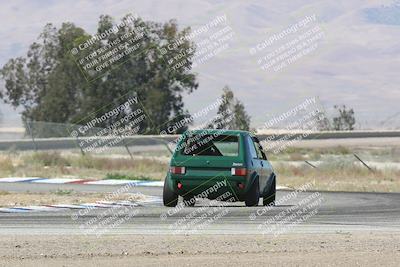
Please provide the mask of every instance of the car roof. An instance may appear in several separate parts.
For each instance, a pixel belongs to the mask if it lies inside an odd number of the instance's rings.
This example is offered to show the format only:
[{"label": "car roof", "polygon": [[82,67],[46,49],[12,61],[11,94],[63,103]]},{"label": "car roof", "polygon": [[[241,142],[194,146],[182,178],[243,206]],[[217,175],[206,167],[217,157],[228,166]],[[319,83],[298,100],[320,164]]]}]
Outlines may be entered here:
[{"label": "car roof", "polygon": [[197,130],[189,130],[185,132],[189,133],[188,132],[196,134],[197,133],[201,133],[205,131],[206,131],[211,134],[217,133],[221,133],[219,132],[223,131],[223,134],[230,135],[249,135],[253,136],[253,135],[250,131],[237,130],[219,129],[201,129]]}]

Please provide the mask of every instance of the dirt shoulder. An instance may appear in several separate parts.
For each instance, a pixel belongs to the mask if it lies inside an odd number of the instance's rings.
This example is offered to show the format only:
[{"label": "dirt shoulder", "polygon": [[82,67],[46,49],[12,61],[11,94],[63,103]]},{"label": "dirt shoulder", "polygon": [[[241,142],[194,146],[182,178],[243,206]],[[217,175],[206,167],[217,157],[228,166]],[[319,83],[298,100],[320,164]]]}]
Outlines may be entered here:
[{"label": "dirt shoulder", "polygon": [[148,266],[252,266],[257,265],[322,266],[398,266],[400,262],[400,235],[384,232],[358,232],[356,233],[319,234],[292,234],[282,235],[275,238],[271,237],[239,235],[109,235],[100,237],[75,235],[71,236],[20,236],[0,235],[0,266],[11,266]]}]

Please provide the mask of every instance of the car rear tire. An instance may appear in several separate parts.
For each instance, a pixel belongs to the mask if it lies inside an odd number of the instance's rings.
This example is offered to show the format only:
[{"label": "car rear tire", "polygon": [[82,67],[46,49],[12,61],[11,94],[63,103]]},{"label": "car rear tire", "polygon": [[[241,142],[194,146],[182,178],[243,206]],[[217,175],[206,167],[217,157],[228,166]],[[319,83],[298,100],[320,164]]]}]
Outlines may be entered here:
[{"label": "car rear tire", "polygon": [[164,183],[163,192],[163,202],[164,206],[170,207],[174,207],[177,205],[178,201],[178,195],[169,188],[167,178],[166,178]]},{"label": "car rear tire", "polygon": [[254,206],[258,206],[260,195],[259,185],[259,181],[258,178],[256,178],[251,186],[251,187],[247,193],[245,199],[245,205],[249,207]]},{"label": "car rear tire", "polygon": [[183,199],[184,205],[190,207],[196,206],[195,205],[196,201],[195,197],[191,196],[184,196]]},{"label": "car rear tire", "polygon": [[269,192],[266,196],[263,197],[263,205],[266,206],[273,206],[275,205],[276,191],[276,176],[274,175],[273,179]]}]

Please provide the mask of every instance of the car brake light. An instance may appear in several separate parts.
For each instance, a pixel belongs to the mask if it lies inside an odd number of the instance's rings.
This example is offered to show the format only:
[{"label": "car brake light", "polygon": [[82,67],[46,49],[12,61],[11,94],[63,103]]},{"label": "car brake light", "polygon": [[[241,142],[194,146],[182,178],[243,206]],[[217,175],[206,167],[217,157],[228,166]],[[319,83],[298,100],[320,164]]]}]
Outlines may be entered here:
[{"label": "car brake light", "polygon": [[246,176],[247,174],[247,169],[245,168],[231,168],[231,175],[236,176]]},{"label": "car brake light", "polygon": [[186,173],[185,167],[180,167],[172,166],[174,167],[170,167],[170,173],[175,174],[185,174],[185,171]]}]

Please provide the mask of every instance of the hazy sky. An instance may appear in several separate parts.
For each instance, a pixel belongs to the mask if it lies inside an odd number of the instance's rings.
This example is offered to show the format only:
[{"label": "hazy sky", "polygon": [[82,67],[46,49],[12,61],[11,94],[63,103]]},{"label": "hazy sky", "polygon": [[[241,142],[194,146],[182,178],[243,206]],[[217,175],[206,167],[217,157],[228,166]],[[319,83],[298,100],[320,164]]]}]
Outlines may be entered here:
[{"label": "hazy sky", "polygon": [[[124,0],[96,1],[60,1],[42,0],[8,1],[2,0],[0,14],[2,21],[0,32],[0,64],[2,65],[11,57],[24,56],[29,45],[36,40],[44,25],[49,22],[59,26],[63,22],[70,21],[83,28],[90,33],[94,33],[100,14],[108,14],[118,20],[128,13],[135,13],[147,20],[163,22],[173,18],[177,19],[179,25],[190,26],[194,29],[208,23],[218,16],[226,15],[228,24],[235,34],[229,41],[230,46],[194,70],[198,73],[200,85],[199,89],[185,98],[186,106],[192,113],[211,103],[219,96],[224,85],[229,85],[237,96],[245,105],[252,118],[253,126],[261,125],[266,119],[267,114],[275,114],[286,110],[309,97],[317,96],[330,113],[334,104],[345,104],[354,108],[358,120],[362,127],[371,127],[400,111],[400,3],[396,1],[367,1],[363,0],[321,1],[290,0],[286,1],[217,1],[213,0],[133,1]],[[279,71],[261,69],[259,61],[264,56],[304,33],[306,29],[291,33],[262,50],[259,45],[305,18],[315,15],[315,20],[308,25],[309,29],[317,27],[322,34],[311,51]],[[18,120],[17,112],[0,103],[0,108],[8,124]],[[255,55],[250,52],[258,43],[260,48]]]}]

